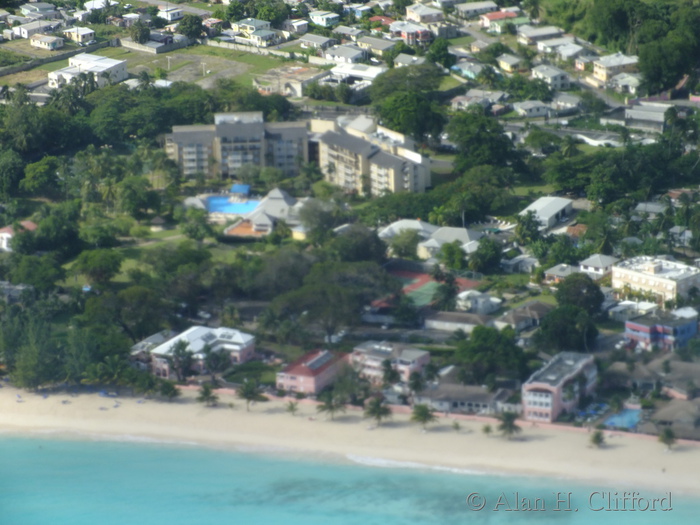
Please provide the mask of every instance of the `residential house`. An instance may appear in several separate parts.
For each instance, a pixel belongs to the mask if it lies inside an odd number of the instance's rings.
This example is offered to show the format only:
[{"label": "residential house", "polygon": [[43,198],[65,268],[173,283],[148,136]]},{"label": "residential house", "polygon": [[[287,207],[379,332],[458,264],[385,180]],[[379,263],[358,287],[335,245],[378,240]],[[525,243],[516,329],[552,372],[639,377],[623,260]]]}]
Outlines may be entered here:
[{"label": "residential house", "polygon": [[30,45],[37,48],[46,50],[51,51],[57,50],[63,47],[64,43],[63,38],[47,35],[35,34],[30,37]]},{"label": "residential house", "polygon": [[395,19],[389,17],[383,16],[374,16],[369,18],[369,22],[379,22],[384,26],[390,26],[394,21],[395,23]]},{"label": "residential house", "polygon": [[291,33],[298,34],[305,34],[308,30],[308,21],[304,19],[286,19],[282,25],[282,29]]},{"label": "residential house", "polygon": [[464,228],[454,227],[441,227],[431,233],[429,237],[419,243],[417,247],[417,257],[421,259],[428,259],[436,257],[444,244],[457,242],[466,254],[473,253],[478,247],[479,239],[483,237],[483,233]]},{"label": "residential house", "polygon": [[333,27],[339,24],[340,18],[338,14],[331,12],[327,11],[323,11],[317,10],[309,13],[309,17],[312,23],[319,26],[324,27]]},{"label": "residential house", "polygon": [[[556,48],[555,53],[560,61],[565,62],[576,59],[581,59],[581,62],[575,61],[575,70],[581,70],[585,69],[585,64],[591,61],[589,58],[580,56],[588,52],[586,48],[578,44],[572,43],[560,46]],[[577,63],[583,65],[583,69],[579,69],[576,65]]]},{"label": "residential house", "polygon": [[581,108],[581,97],[567,93],[556,92],[550,105],[551,109],[558,115],[566,115],[575,113]]},{"label": "residential house", "polygon": [[366,59],[367,55],[366,51],[354,45],[342,45],[338,46],[335,46],[325,51],[324,57],[337,63],[344,63],[351,64],[358,63]]},{"label": "residential house", "polygon": [[479,14],[480,26],[485,29],[490,29],[490,24],[495,21],[500,21],[508,19],[513,19],[519,17],[516,13],[508,11],[498,11],[496,12],[491,12],[480,15]]},{"label": "residential house", "polygon": [[56,11],[56,6],[52,4],[41,2],[34,2],[34,3],[21,4],[19,8],[23,16],[40,15],[44,18],[53,18]]},{"label": "residential house", "polygon": [[481,315],[488,315],[493,313],[500,309],[502,304],[502,299],[490,296],[489,294],[480,292],[476,290],[466,290],[459,293],[457,297],[457,302],[456,306],[458,310],[464,311]]},{"label": "residential house", "polygon": [[580,273],[581,269],[577,266],[562,263],[544,271],[544,281],[548,284],[557,284],[559,283],[571,275],[576,273]]},{"label": "residential house", "polygon": [[100,10],[106,7],[114,7],[119,5],[119,2],[112,0],[89,0],[83,3],[83,9],[86,11]]},{"label": "residential house", "polygon": [[623,72],[636,72],[638,65],[638,56],[628,56],[619,52],[611,55],[600,57],[593,61],[593,78],[605,84],[615,76]]},{"label": "residential house", "polygon": [[63,31],[63,35],[68,39],[75,42],[82,44],[92,41],[95,37],[95,32],[91,28],[85,27],[73,27]]},{"label": "residential house", "polygon": [[548,229],[554,227],[557,223],[571,216],[573,212],[573,200],[564,198],[547,196],[538,199],[519,213],[523,216],[532,210],[542,226],[542,229]]},{"label": "residential house", "polygon": [[399,53],[394,59],[394,67],[402,67],[420,65],[424,64],[426,61],[426,57],[419,57],[414,55],[410,55],[403,53]]},{"label": "residential house", "polygon": [[518,43],[525,45],[533,45],[542,40],[546,40],[560,37],[563,33],[563,30],[554,26],[539,26],[523,25],[518,28],[518,32],[517,39]]},{"label": "residential house", "polygon": [[563,412],[572,413],[577,407],[580,398],[592,394],[595,389],[597,377],[597,369],[593,355],[573,352],[561,352],[555,356],[539,370],[532,375],[522,387],[522,395],[523,415],[526,420],[530,421],[551,423],[556,421]]},{"label": "residential house", "polygon": [[69,58],[69,66],[48,73],[48,84],[50,88],[59,89],[65,85],[70,83],[72,79],[77,77],[82,74],[87,74],[92,75],[95,81],[100,88],[110,83],[118,83],[128,78],[127,65],[127,60],[118,60],[96,55],[84,53]]},{"label": "residential house", "polygon": [[432,41],[433,35],[429,28],[419,24],[407,21],[396,21],[390,25],[390,32],[393,37],[400,37],[406,45],[412,46],[417,45],[427,45]]},{"label": "residential house", "polygon": [[[0,251],[10,252],[12,251],[11,242],[16,233],[14,226],[10,225],[0,229]],[[19,232],[26,231],[32,232],[36,230],[38,226],[33,221],[21,221],[19,224],[20,227]]]},{"label": "residential house", "polygon": [[12,27],[13,35],[17,38],[23,38],[28,39],[35,34],[42,34],[53,33],[61,27],[61,23],[57,21],[49,21],[39,20]]},{"label": "residential house", "polygon": [[510,27],[515,27],[516,29],[521,26],[530,24],[531,22],[530,18],[517,16],[514,18],[505,18],[501,20],[495,20],[490,22],[488,30],[489,33],[502,34],[506,34],[509,30]]},{"label": "residential house", "polygon": [[160,9],[157,16],[164,19],[168,22],[174,22],[183,18],[184,16],[184,12],[182,8],[176,7],[167,7],[164,9]]},{"label": "residential house", "polygon": [[649,351],[660,349],[664,351],[672,351],[685,346],[698,332],[698,313],[694,308],[687,307],[667,312],[660,309],[642,316],[629,319],[625,322],[625,341],[634,343],[637,348]]},{"label": "residential house", "polygon": [[326,350],[317,350],[306,354],[285,367],[282,371],[276,374],[276,389],[292,393],[298,393],[310,395],[317,395],[332,384],[343,367],[347,362],[346,356]]},{"label": "residential house", "polygon": [[307,34],[302,37],[299,40],[301,47],[306,48],[311,48],[324,50],[338,43],[336,39],[331,38],[313,34]]},{"label": "residential house", "polygon": [[231,24],[231,28],[234,32],[239,33],[241,38],[248,40],[254,45],[258,47],[265,47],[274,44],[278,38],[277,33],[271,30],[271,24],[267,21],[251,18],[247,18],[238,21]]},{"label": "residential house", "polygon": [[568,89],[570,86],[570,77],[566,72],[554,66],[542,64],[537,66],[532,69],[532,78],[543,80],[552,90],[559,90]]},{"label": "residential house", "polygon": [[609,309],[608,312],[609,317],[614,320],[620,322],[624,322],[629,319],[633,319],[655,311],[659,308],[657,303],[645,301],[620,301],[617,305]]},{"label": "residential house", "polygon": [[662,202],[641,202],[636,205],[634,211],[635,215],[646,215],[648,218],[653,220],[656,217],[665,213],[668,207],[668,205]]},{"label": "residential house", "polygon": [[205,362],[207,348],[216,353],[224,353],[230,360],[231,364],[242,364],[252,359],[255,354],[255,340],[254,336],[232,328],[223,327],[217,328],[211,328],[203,326],[193,326],[187,330],[165,341],[159,345],[145,350],[151,357],[151,371],[159,377],[170,378],[174,372],[172,361],[175,347],[180,342],[186,344],[186,349],[192,353],[192,370],[200,374],[207,373]]},{"label": "residential house", "polygon": [[692,230],[687,228],[683,226],[674,226],[668,230],[668,234],[676,245],[687,248],[690,248],[693,237]]},{"label": "residential house", "polygon": [[667,428],[671,429],[674,435],[678,439],[689,439],[696,440],[700,439],[700,400],[696,399],[692,400],[672,399],[666,406],[654,412],[652,419],[653,422],[651,431],[659,431]]},{"label": "residential house", "polygon": [[353,42],[357,42],[359,39],[367,34],[364,30],[357,28],[339,25],[332,31],[337,35],[344,39],[350,40]]},{"label": "residential house", "polygon": [[555,308],[554,305],[549,304],[538,301],[531,301],[513,309],[501,316],[494,319],[493,325],[500,330],[506,327],[511,327],[518,333],[530,330],[539,326],[544,318]]},{"label": "residential house", "polygon": [[486,0],[488,1],[483,1],[463,3],[454,5],[455,11],[458,16],[465,19],[470,19],[486,13],[498,11],[498,6],[494,1]]},{"label": "residential house", "polygon": [[514,111],[520,116],[530,118],[547,117],[550,111],[550,106],[540,101],[532,100],[528,100],[523,102],[517,102],[512,105]]},{"label": "residential house", "polygon": [[364,13],[371,14],[372,10],[372,6],[368,6],[362,3],[356,3],[352,4],[347,4],[343,6],[343,13],[348,14],[353,13],[357,20],[363,19],[361,18],[366,14]]},{"label": "residential house", "polygon": [[648,294],[655,297],[660,301],[674,301],[679,297],[685,298],[693,288],[700,288],[700,268],[691,266],[672,260],[659,257],[647,256],[639,256],[619,262],[612,267],[612,286],[619,294],[626,295],[630,292],[639,292]]},{"label": "residential house", "polygon": [[441,228],[421,220],[403,219],[387,225],[378,232],[379,238],[387,242],[400,233],[405,230],[414,230],[418,232],[419,236],[423,239],[429,239],[431,235]]},{"label": "residential house", "polygon": [[580,270],[585,273],[590,277],[597,280],[611,273],[613,265],[621,260],[615,257],[602,254],[594,254],[580,262]]},{"label": "residential house", "polygon": [[666,118],[666,112],[671,106],[670,104],[650,103],[640,103],[639,105],[635,105],[624,109],[624,124],[628,127],[634,128],[646,131],[659,132],[663,132],[665,128]]},{"label": "residential house", "polygon": [[496,58],[499,68],[506,72],[511,73],[517,72],[520,68],[522,61],[519,57],[505,53]]},{"label": "residential house", "polygon": [[469,48],[472,53],[478,53],[483,51],[491,45],[491,44],[488,43],[478,39],[471,42]]},{"label": "residential house", "polygon": [[396,46],[396,42],[394,41],[365,36],[358,40],[358,46],[363,49],[364,49],[377,56],[382,57],[386,53],[392,51]]},{"label": "residential house", "polygon": [[221,34],[222,29],[223,25],[223,20],[216,18],[210,17],[203,20],[202,24],[204,30],[209,38],[213,38]]},{"label": "residential house", "polygon": [[434,410],[443,413],[455,413],[489,415],[501,412],[499,405],[507,402],[512,392],[505,389],[498,389],[492,392],[484,386],[470,385],[465,385],[455,382],[441,382],[437,384],[432,384],[420,392],[414,395],[414,404],[420,404],[427,405]]},{"label": "residential house", "polygon": [[411,21],[419,23],[427,23],[438,22],[444,20],[444,14],[442,10],[430,7],[420,3],[416,3],[406,8],[406,13],[405,18],[407,21]]},{"label": "residential house", "polygon": [[416,349],[406,345],[390,342],[367,341],[354,347],[353,351],[350,355],[350,363],[359,374],[374,383],[382,383],[384,373],[384,362],[388,361],[393,369],[398,372],[400,380],[407,383],[412,373],[421,374],[426,365],[430,362],[430,352]]},{"label": "residential house", "polygon": [[424,324],[425,329],[449,332],[453,332],[460,330],[470,335],[477,326],[489,327],[493,325],[493,318],[489,316],[472,313],[454,312],[435,312],[425,317]]},{"label": "residential house", "polygon": [[262,112],[242,112],[233,113],[214,114],[214,125],[173,126],[173,132],[165,136],[165,149],[168,157],[177,163],[185,176],[192,176],[198,173],[209,173],[213,168],[223,177],[235,177],[241,167],[248,164],[264,167],[268,166],[278,168],[289,178],[299,174],[299,159],[308,160],[308,136],[305,122],[264,122]]},{"label": "residential house", "polygon": [[536,45],[537,47],[537,52],[547,54],[555,53],[559,47],[566,45],[575,44],[575,39],[571,37],[561,37],[557,38],[542,40],[538,41]]},{"label": "residential house", "polygon": [[488,66],[470,61],[466,60],[459,62],[450,68],[452,71],[464,77],[472,80],[476,80],[483,70]]},{"label": "residential house", "polygon": [[534,257],[522,254],[509,259],[502,259],[500,264],[505,273],[524,273],[531,274],[539,264],[538,260]]},{"label": "residential house", "polygon": [[574,67],[576,71],[585,71],[587,68],[592,67],[591,65],[594,59],[589,56],[578,56],[574,62]]}]

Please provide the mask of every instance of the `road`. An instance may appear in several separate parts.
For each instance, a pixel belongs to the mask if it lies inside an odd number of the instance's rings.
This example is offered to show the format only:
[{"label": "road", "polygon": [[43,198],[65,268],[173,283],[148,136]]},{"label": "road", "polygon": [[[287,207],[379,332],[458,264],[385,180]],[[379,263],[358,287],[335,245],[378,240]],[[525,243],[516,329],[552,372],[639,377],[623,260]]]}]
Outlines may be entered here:
[{"label": "road", "polygon": [[[177,4],[173,3],[171,7],[178,7],[184,11],[184,12],[194,14],[201,17],[211,17],[211,12],[203,9],[196,8],[181,4]],[[163,0],[140,0],[143,2],[157,7],[168,2],[163,2]]]}]

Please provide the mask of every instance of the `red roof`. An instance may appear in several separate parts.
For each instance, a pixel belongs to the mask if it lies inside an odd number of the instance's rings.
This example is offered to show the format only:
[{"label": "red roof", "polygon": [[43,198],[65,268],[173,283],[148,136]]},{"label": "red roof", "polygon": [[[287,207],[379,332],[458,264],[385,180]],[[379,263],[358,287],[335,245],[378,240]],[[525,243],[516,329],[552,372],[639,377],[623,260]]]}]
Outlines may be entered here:
[{"label": "red roof", "polygon": [[498,12],[489,13],[481,15],[481,16],[491,21],[499,20],[507,18],[513,18],[518,17],[516,13],[509,11],[500,11]]},{"label": "red roof", "polygon": [[312,377],[319,375],[342,359],[344,355],[324,350],[316,350],[303,356],[287,366],[283,371],[286,374],[299,376]]},{"label": "red roof", "polygon": [[380,21],[383,25],[389,25],[395,21],[395,20],[389,17],[383,16],[374,16],[370,18],[369,19],[370,22]]},{"label": "red roof", "polygon": [[[29,231],[35,231],[38,226],[34,222],[30,221],[21,221],[20,224],[23,229]],[[14,230],[13,226],[7,226],[1,229],[0,228],[0,233],[7,233],[14,236]]]}]

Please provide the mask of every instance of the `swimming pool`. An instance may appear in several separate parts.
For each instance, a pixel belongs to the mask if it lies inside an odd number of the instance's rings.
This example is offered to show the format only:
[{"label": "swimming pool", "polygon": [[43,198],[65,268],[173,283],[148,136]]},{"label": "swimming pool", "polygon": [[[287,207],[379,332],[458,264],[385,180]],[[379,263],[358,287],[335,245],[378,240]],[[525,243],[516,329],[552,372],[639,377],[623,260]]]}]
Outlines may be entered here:
[{"label": "swimming pool", "polygon": [[609,427],[625,428],[630,429],[635,428],[639,422],[641,417],[641,409],[623,409],[620,413],[609,416],[605,421],[604,424]]},{"label": "swimming pool", "polygon": [[230,197],[225,195],[219,196],[211,196],[206,199],[206,204],[207,210],[211,213],[221,213],[242,215],[253,211],[258,205],[260,201],[256,200],[250,200],[243,202],[229,202]]}]

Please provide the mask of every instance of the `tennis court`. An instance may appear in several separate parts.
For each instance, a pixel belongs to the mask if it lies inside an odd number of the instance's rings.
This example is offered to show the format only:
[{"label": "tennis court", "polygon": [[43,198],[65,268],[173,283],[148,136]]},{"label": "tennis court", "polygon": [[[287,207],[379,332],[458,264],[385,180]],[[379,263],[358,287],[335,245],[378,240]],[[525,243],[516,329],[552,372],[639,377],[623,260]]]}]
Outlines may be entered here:
[{"label": "tennis court", "polygon": [[[435,292],[439,285],[429,274],[402,270],[389,270],[389,272],[400,280],[403,284],[403,292],[412,299],[416,306],[421,307],[431,304]],[[459,287],[460,292],[468,289],[475,288],[479,282],[458,277],[456,281]]]}]

